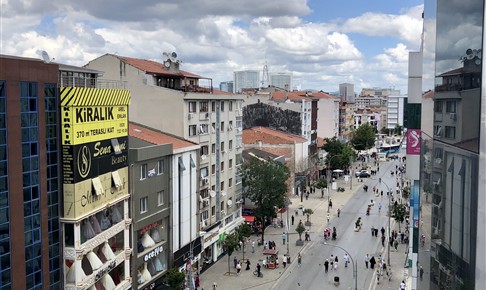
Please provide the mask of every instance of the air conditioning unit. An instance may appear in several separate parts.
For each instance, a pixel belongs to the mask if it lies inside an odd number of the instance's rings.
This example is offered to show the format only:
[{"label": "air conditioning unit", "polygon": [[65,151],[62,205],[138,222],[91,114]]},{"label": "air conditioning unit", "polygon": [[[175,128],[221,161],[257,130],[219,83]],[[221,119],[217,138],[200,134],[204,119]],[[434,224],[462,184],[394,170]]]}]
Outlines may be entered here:
[{"label": "air conditioning unit", "polygon": [[202,228],[206,228],[207,226],[207,222],[208,221],[204,220],[200,222],[200,227]]},{"label": "air conditioning unit", "polygon": [[225,216],[226,214],[226,213],[223,209],[221,212],[221,215]]},{"label": "air conditioning unit", "polygon": [[209,200],[203,200],[203,207],[208,207],[210,203],[209,204]]},{"label": "air conditioning unit", "polygon": [[457,118],[456,113],[450,113],[450,119],[455,121]]},{"label": "air conditioning unit", "polygon": [[189,113],[188,116],[188,120],[191,120],[194,116],[194,114],[193,113]]},{"label": "air conditioning unit", "polygon": [[203,179],[203,183],[206,185],[209,184],[209,180],[207,177]]}]

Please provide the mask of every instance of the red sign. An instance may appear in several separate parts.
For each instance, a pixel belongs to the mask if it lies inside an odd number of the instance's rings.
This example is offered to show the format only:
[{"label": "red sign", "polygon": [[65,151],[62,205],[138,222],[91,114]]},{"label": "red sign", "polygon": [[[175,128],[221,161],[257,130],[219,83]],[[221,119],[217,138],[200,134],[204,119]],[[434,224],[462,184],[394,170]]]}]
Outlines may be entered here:
[{"label": "red sign", "polygon": [[420,154],[421,144],[421,130],[419,129],[408,129],[407,132],[407,142],[406,151],[407,155],[418,155]]}]

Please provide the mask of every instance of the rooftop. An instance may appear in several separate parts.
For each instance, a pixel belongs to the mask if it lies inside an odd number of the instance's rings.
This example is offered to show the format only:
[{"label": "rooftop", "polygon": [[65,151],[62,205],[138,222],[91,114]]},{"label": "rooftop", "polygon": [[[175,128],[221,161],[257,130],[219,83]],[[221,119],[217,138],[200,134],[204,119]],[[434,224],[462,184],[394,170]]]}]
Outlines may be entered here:
[{"label": "rooftop", "polygon": [[302,137],[281,131],[276,130],[264,127],[255,127],[243,130],[242,134],[243,138],[243,144],[252,144],[256,143],[260,141],[266,144],[289,144],[302,143],[306,142],[306,139]]},{"label": "rooftop", "polygon": [[132,122],[129,122],[129,136],[134,137],[155,145],[172,144],[174,150],[180,149],[197,145],[197,144],[191,142],[172,135],[167,134],[152,128],[147,127],[143,125]]}]

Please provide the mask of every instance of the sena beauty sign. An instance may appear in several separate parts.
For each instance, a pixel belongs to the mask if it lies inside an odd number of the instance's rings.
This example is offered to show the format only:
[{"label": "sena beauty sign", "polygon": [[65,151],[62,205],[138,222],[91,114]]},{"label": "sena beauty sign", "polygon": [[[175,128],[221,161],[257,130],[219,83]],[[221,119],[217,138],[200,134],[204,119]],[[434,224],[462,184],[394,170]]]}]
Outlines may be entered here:
[{"label": "sena beauty sign", "polygon": [[406,151],[407,155],[418,155],[420,154],[421,144],[421,130],[419,129],[408,129],[407,132],[407,142]]}]

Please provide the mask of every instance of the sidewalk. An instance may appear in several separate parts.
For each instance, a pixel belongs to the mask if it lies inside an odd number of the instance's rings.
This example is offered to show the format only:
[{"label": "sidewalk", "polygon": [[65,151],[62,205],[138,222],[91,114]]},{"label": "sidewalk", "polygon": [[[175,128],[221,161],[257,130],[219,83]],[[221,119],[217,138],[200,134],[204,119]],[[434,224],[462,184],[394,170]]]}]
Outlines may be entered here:
[{"label": "sidewalk", "polygon": [[[262,269],[263,279],[252,275],[258,261],[264,258],[263,252],[263,246],[255,246],[255,253],[252,253],[251,242],[246,244],[245,249],[244,258],[250,260],[251,264],[249,272],[245,270],[246,265],[242,262],[242,270],[239,276],[235,276],[236,269],[233,268],[233,258],[235,255],[239,259],[243,259],[243,250],[236,250],[230,258],[229,265],[232,275],[225,275],[228,271],[228,256],[224,256],[204,272],[200,276],[200,289],[211,290],[213,283],[217,283],[217,290],[228,289],[271,289],[273,285],[287,269],[283,268],[281,263],[283,255],[286,254],[288,249],[291,259],[291,263],[297,263],[297,259],[298,253],[306,250],[309,244],[305,241],[303,246],[296,246],[296,240],[298,240],[298,235],[295,230],[299,221],[306,222],[306,217],[302,215],[302,210],[299,210],[297,217],[294,211],[299,208],[300,197],[294,196],[290,198],[292,203],[289,207],[289,224],[291,221],[291,215],[295,216],[294,225],[289,226],[289,240],[286,245],[282,245],[282,233],[286,232],[286,228],[268,226],[265,231],[265,240],[270,241],[275,241],[277,250],[279,251],[279,268],[275,269]],[[327,194],[322,199],[320,190],[316,190],[316,192],[310,195],[308,200],[303,199],[304,208],[309,208],[314,210],[314,214],[310,215],[311,227],[306,227],[310,232],[311,239],[318,239],[319,233],[323,230],[327,214],[328,201]],[[341,179],[337,180],[338,186],[346,188],[344,192],[338,192],[332,191],[331,198],[333,205],[331,212],[331,220],[337,216],[337,209],[343,207],[348,201],[364,184],[353,177],[352,180],[352,189],[350,189],[350,184]],[[283,213],[283,219],[285,223],[287,213]],[[257,237],[253,235],[249,238],[256,241]],[[304,233],[301,238],[304,239]]]}]

